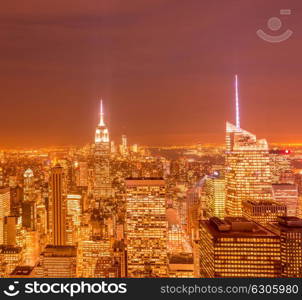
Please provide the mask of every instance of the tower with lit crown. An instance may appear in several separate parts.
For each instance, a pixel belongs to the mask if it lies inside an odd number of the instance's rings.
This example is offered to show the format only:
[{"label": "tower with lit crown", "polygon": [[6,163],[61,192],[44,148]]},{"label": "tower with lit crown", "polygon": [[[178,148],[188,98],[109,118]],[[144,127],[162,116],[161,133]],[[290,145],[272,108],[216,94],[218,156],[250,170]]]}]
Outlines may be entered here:
[{"label": "tower with lit crown", "polygon": [[103,104],[101,99],[100,106],[100,120],[95,132],[94,158],[94,198],[97,199],[103,198],[110,197],[112,193],[110,177],[110,169],[109,165],[110,153],[110,146],[109,133],[108,129],[105,124],[104,117]]},{"label": "tower with lit crown", "polygon": [[31,169],[27,169],[24,173],[23,178],[24,176],[24,201],[29,201],[33,200],[34,190],[34,175],[32,170]]},{"label": "tower with lit crown", "polygon": [[264,139],[258,140],[255,135],[244,130],[240,127],[239,104],[238,79],[237,74],[235,78],[236,104],[236,126],[228,122],[226,124],[226,177],[226,214],[230,216],[242,216],[242,202],[248,200],[272,200],[272,190],[270,168],[268,142]]}]

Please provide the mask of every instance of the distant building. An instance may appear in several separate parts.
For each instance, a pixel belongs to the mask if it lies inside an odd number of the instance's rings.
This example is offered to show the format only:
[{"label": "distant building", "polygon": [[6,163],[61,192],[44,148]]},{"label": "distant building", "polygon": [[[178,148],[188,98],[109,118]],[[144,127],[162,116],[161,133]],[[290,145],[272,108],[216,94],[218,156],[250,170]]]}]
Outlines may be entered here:
[{"label": "distant building", "polygon": [[123,156],[127,156],[128,154],[128,148],[127,137],[126,135],[122,135],[122,142],[120,146],[120,154]]},{"label": "distant building", "polygon": [[[290,156],[291,152],[290,150],[286,149],[274,149],[269,151],[271,169],[272,183],[292,183],[293,180],[293,174],[291,174],[291,164],[289,156]],[[292,176],[288,176],[290,173]]]},{"label": "distant building", "polygon": [[52,210],[52,245],[57,246],[62,246],[66,244],[66,239],[65,220],[66,212],[64,208],[63,189],[63,168],[57,164],[54,168],[52,168],[50,183],[51,185],[51,194],[52,204],[51,202]]},{"label": "distant building", "polygon": [[249,200],[251,201],[244,201],[243,204],[243,216],[250,220],[254,220],[253,221],[261,224],[264,225],[271,222],[276,222],[279,216],[286,216],[287,214],[287,209],[286,205],[277,202],[271,201],[255,201]]},{"label": "distant building", "polygon": [[0,248],[0,274],[4,277],[8,277],[9,274],[14,270],[16,266],[20,265],[23,259],[22,247],[17,247],[5,245],[1,245]]},{"label": "distant building", "polygon": [[100,115],[100,120],[95,132],[94,157],[93,156],[94,162],[94,173],[93,178],[94,176],[93,191],[94,197],[97,201],[97,199],[110,197],[112,194],[112,189],[110,175],[110,144],[109,133],[108,129],[105,124],[104,119],[104,115],[102,102],[101,100]]},{"label": "distant building", "polygon": [[228,216],[242,216],[242,205],[243,201],[252,200],[257,200],[261,199],[266,200],[272,200],[271,179],[269,160],[268,145],[265,139],[257,140],[256,136],[248,132],[229,123],[227,123],[226,133],[226,212]]},{"label": "distant building", "polygon": [[11,278],[31,278],[35,277],[34,272],[34,267],[30,266],[17,266],[11,273],[9,276]]},{"label": "distant building", "polygon": [[33,230],[37,229],[36,228],[37,215],[37,211],[36,202],[34,201],[25,201],[23,202],[22,203],[22,225],[28,229]]},{"label": "distant building", "polygon": [[170,279],[171,278],[193,278],[194,276],[194,267],[193,256],[192,254],[182,253],[179,254],[170,256],[169,259],[169,265],[168,270]]},{"label": "distant building", "polygon": [[4,238],[4,244],[7,245],[12,246],[16,246],[16,235],[17,217],[15,216],[5,216],[4,219],[4,235],[3,240]]},{"label": "distant building", "polygon": [[280,253],[279,236],[259,225],[242,217],[227,217],[224,220],[214,217],[207,221],[200,221],[200,267],[201,277],[219,278],[220,277],[280,277]]},{"label": "distant building", "polygon": [[40,235],[38,231],[26,231],[25,234],[25,247],[23,256],[23,261],[22,263],[29,266],[34,266],[37,262],[39,258],[40,252],[42,247],[41,244],[43,244],[40,238]]},{"label": "distant building", "polygon": [[302,219],[295,217],[279,217],[277,222],[269,226],[269,229],[275,233],[280,236],[281,265],[281,277],[294,278],[302,278]]},{"label": "distant building", "polygon": [[217,173],[207,177],[205,181],[204,189],[205,189],[206,204],[207,208],[207,213],[209,217],[215,217],[224,218],[225,212],[225,179],[223,178]]},{"label": "distant building", "polygon": [[77,163],[76,170],[76,185],[79,187],[87,187],[88,185],[88,163],[85,161],[81,161]]},{"label": "distant building", "polygon": [[296,184],[274,184],[272,185],[273,189],[273,199],[279,203],[286,205],[287,209],[287,215],[290,216],[297,216],[298,212],[298,203],[299,197],[298,192],[298,188]]},{"label": "distant building", "polygon": [[32,170],[31,169],[27,169],[24,173],[23,178],[24,176],[24,190],[23,188],[24,194],[24,201],[32,201],[34,196],[34,175]]},{"label": "distant building", "polygon": [[10,215],[10,188],[0,188],[0,244],[3,244],[4,242],[4,219],[5,217]]}]

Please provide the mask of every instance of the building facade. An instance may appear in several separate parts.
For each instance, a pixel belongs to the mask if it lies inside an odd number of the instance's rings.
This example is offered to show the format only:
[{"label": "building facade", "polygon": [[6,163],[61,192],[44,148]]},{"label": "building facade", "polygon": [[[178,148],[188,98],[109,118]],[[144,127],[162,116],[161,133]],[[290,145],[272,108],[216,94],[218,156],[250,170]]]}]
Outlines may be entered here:
[{"label": "building facade", "polygon": [[167,272],[168,261],[167,252],[167,230],[166,209],[165,186],[165,180],[158,178],[135,178],[126,180],[126,186],[127,190],[126,199],[126,237],[127,253],[128,277],[143,277],[149,276],[167,277]]},{"label": "building facade", "polygon": [[207,221],[201,221],[200,226],[200,271],[201,277],[211,278],[234,277],[252,277],[256,278],[261,277],[280,277],[281,272],[280,261],[280,251],[279,236],[259,225],[242,217],[227,217],[224,220],[214,217]]},{"label": "building facade", "polygon": [[255,135],[233,125],[227,122],[226,127],[226,190],[226,214],[229,216],[242,216],[242,205],[243,201],[252,200],[272,200],[272,194],[270,166],[268,147],[266,140],[257,140]]}]

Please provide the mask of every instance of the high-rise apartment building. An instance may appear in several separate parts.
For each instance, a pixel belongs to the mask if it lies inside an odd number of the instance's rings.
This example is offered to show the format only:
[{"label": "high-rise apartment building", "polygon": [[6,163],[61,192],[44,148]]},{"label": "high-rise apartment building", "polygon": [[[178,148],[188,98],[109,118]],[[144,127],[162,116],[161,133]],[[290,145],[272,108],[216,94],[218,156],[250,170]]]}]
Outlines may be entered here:
[{"label": "high-rise apartment building", "polygon": [[201,277],[211,277],[209,278],[221,277],[280,277],[280,251],[279,236],[259,225],[242,217],[227,217],[224,220],[214,217],[207,221],[200,221],[200,269]]},{"label": "high-rise apartment building", "polygon": [[126,180],[126,236],[128,271],[128,277],[139,277],[154,276],[163,277],[167,276],[167,266],[168,262],[167,253],[167,230],[166,209],[165,186],[165,181],[160,178],[134,178]]}]

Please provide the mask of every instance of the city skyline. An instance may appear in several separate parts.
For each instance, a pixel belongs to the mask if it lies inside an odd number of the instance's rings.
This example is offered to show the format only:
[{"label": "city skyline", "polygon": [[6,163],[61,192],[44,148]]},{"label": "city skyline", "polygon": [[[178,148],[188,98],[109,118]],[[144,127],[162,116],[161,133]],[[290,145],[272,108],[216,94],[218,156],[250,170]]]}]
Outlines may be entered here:
[{"label": "city skyline", "polygon": [[[240,113],[241,108],[240,107],[240,86],[238,73],[233,76],[234,80],[233,101],[229,104],[234,107],[233,118],[234,122],[230,122],[226,119],[227,126],[234,126],[233,130],[236,130],[236,127],[240,132],[241,128],[240,119],[241,118]],[[96,143],[103,138],[98,137],[103,128],[106,130],[104,138],[109,141],[109,131],[107,126],[107,122],[104,121],[105,117],[104,106],[103,102],[104,102],[102,98],[96,102],[100,103],[99,104],[98,109],[98,117],[99,121],[97,123],[97,128],[101,128],[101,131],[96,130],[95,139],[94,137]],[[214,145],[218,146],[223,146],[225,141],[222,142],[222,143],[202,141],[197,141],[173,145],[176,146],[192,146],[197,144]],[[143,145],[149,147],[159,147],[172,146],[173,143],[169,144],[155,144],[151,145],[149,144]],[[291,145],[295,145],[300,146],[302,143],[288,143],[284,142],[278,143],[274,142],[270,143],[267,144],[275,144],[284,145],[286,144]],[[80,146],[84,146],[80,144],[65,144],[63,145],[52,145],[51,147],[61,146],[63,147]],[[123,134],[117,138],[116,134],[113,139],[110,140],[114,141],[127,135]],[[33,149],[34,146],[30,147],[27,147],[27,149]],[[22,148],[21,144],[18,148],[15,149]],[[108,120],[108,112],[106,117]],[[86,144],[90,142],[88,140]],[[44,148],[41,145],[40,148]],[[48,146],[43,146],[46,148]],[[234,123],[235,125],[231,124]]]}]

